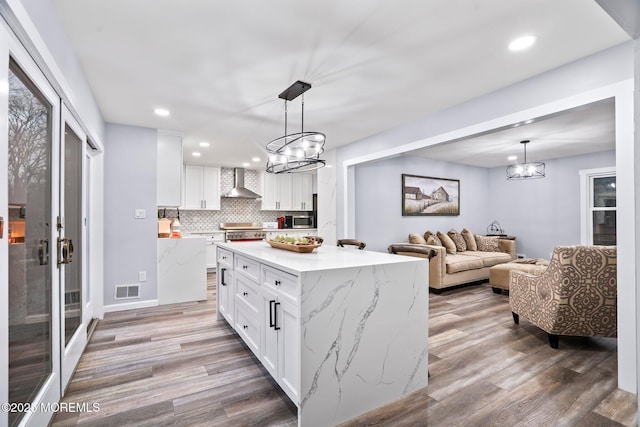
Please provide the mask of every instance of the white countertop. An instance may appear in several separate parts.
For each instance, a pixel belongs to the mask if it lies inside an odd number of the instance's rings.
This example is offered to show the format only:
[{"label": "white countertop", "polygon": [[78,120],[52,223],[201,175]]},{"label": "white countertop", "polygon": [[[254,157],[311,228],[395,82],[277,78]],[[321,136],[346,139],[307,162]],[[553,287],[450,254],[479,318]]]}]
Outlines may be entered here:
[{"label": "white countertop", "polygon": [[351,248],[341,248],[336,246],[324,245],[317,248],[311,253],[299,253],[271,247],[265,240],[255,242],[235,242],[221,243],[218,247],[231,249],[235,252],[261,261],[291,272],[295,274],[303,272],[328,270],[355,267],[403,263],[428,262],[426,258],[412,257]]}]

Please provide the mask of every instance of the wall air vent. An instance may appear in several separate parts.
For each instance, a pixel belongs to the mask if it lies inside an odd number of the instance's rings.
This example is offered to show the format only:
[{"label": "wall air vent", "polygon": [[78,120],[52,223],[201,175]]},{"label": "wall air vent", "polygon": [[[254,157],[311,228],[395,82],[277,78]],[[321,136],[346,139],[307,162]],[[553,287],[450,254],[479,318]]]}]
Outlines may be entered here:
[{"label": "wall air vent", "polygon": [[133,285],[116,285],[115,290],[115,299],[126,299],[139,298],[139,287],[138,283]]}]

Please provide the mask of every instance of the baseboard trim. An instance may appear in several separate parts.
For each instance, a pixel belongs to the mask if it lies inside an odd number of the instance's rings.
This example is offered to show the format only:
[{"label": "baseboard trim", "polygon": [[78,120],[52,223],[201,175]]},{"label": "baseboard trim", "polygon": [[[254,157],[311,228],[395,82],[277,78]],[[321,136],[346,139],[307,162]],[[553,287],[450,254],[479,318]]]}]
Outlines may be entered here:
[{"label": "baseboard trim", "polygon": [[159,304],[157,299],[152,300],[140,301],[124,303],[107,305],[103,306],[104,313],[122,311],[141,308],[146,308],[158,306]]}]

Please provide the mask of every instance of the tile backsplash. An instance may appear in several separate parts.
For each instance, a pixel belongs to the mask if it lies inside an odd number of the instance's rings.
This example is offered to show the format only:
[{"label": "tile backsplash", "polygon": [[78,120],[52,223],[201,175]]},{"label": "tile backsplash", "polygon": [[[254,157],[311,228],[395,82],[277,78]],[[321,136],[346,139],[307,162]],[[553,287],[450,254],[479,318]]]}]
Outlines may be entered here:
[{"label": "tile backsplash", "polygon": [[[180,210],[180,220],[183,233],[204,232],[217,229],[220,223],[227,222],[252,222],[256,223],[275,222],[279,216],[300,214],[300,211],[266,211],[260,210],[262,201],[253,199],[245,199],[221,198],[221,207],[220,211],[196,210]],[[225,194],[233,187],[234,181],[233,168],[221,168],[221,194]],[[256,170],[245,169],[245,187],[260,194],[258,174]],[[175,218],[177,214],[176,209],[166,209],[167,218]],[[160,210],[161,215],[164,210]]]}]

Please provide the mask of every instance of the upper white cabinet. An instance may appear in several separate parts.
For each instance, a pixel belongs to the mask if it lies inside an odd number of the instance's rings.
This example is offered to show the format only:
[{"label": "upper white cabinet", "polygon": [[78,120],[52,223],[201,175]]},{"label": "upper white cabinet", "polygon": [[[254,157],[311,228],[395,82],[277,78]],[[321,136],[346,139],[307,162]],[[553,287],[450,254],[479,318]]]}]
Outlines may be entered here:
[{"label": "upper white cabinet", "polygon": [[293,174],[272,174],[265,172],[261,172],[262,194],[262,210],[290,211],[311,210],[312,206],[313,180],[313,175],[301,173]]},{"label": "upper white cabinet", "polygon": [[158,131],[157,148],[157,206],[176,207],[181,205],[182,171],[182,137],[180,134],[164,131]]},{"label": "upper white cabinet", "polygon": [[220,168],[216,167],[196,165],[185,164],[184,169],[184,180],[185,184],[184,191],[184,197],[182,205],[182,209],[207,210],[220,210]]},{"label": "upper white cabinet", "polygon": [[300,210],[307,211],[312,210],[313,177],[313,175],[300,173],[292,175],[293,180],[292,185],[292,190],[293,210]]}]

